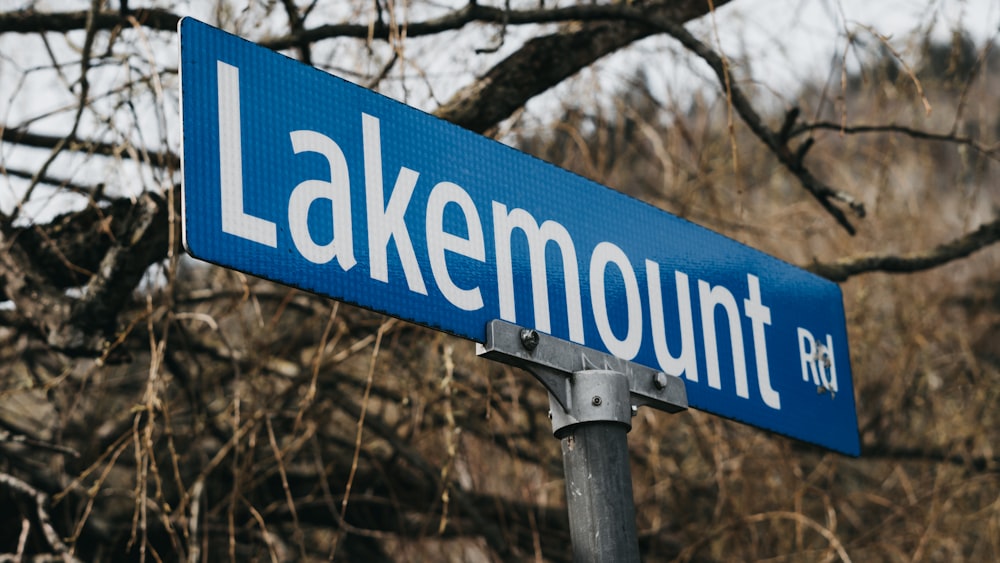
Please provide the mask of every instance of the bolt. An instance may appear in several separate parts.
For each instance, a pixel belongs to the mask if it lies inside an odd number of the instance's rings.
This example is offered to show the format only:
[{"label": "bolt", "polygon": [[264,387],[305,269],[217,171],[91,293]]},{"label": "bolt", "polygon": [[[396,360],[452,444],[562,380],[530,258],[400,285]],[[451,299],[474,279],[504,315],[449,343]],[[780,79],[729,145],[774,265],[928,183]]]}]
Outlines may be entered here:
[{"label": "bolt", "polygon": [[654,376],[654,386],[659,390],[663,390],[667,386],[668,380],[668,376],[663,372],[657,372]]},{"label": "bolt", "polygon": [[520,334],[520,340],[524,348],[529,351],[533,351],[538,346],[539,340],[539,335],[537,331],[532,329],[521,329]]},{"label": "bolt", "polygon": [[592,400],[593,407],[594,406],[599,406],[602,404],[602,400],[600,396],[594,396]]}]

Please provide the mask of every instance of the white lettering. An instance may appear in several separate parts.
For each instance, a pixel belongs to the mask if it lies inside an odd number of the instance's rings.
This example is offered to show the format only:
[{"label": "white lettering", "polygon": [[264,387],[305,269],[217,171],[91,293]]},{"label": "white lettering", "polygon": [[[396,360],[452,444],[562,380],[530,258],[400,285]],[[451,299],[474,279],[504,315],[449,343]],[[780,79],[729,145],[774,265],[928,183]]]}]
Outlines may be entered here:
[{"label": "white lettering", "polygon": [[276,224],[270,221],[245,213],[243,191],[239,69],[221,61],[217,61],[220,169],[221,203],[221,219],[223,232],[271,247],[277,247]]},{"label": "white lettering", "polygon": [[[608,242],[601,242],[594,250],[591,257],[589,274],[591,298],[595,321],[601,338],[610,353],[616,356],[630,361],[638,354],[642,341],[642,314],[640,294],[636,275],[625,253],[617,246]],[[611,327],[607,309],[605,285],[605,275],[608,264],[614,264],[622,274],[626,300],[627,330],[623,339],[618,339]]]},{"label": "white lettering", "polygon": [[826,334],[826,348],[822,350],[817,356],[817,361],[822,377],[825,386],[834,392],[838,392],[838,387],[836,370],[834,358],[834,352],[832,335]]},{"label": "white lettering", "polygon": [[386,248],[390,239],[394,239],[408,286],[415,293],[427,295],[427,291],[420,271],[404,217],[420,173],[402,166],[388,203],[384,199],[383,174],[379,119],[363,113],[363,144],[367,206],[370,278],[388,283],[388,272]]},{"label": "white lettering", "polygon": [[749,299],[744,300],[745,315],[751,320],[754,344],[754,352],[756,361],[757,377],[760,396],[766,405],[774,409],[780,409],[780,396],[771,386],[764,327],[771,324],[770,308],[762,305],[759,280],[756,276],[748,274]]},{"label": "white lettering", "polygon": [[[306,259],[316,264],[324,264],[336,257],[342,269],[346,271],[353,267],[356,263],[353,251],[353,233],[351,215],[349,174],[345,157],[337,144],[329,138],[315,131],[299,130],[290,133],[294,153],[315,152],[323,155],[329,163],[330,181],[308,180],[297,185],[292,192],[289,200],[288,211],[289,228],[295,246]],[[308,219],[310,206],[316,199],[327,199],[332,203],[331,218],[333,226],[333,235],[329,244],[317,245],[309,230]]]},{"label": "white lettering", "polygon": [[825,344],[816,342],[815,337],[806,329],[799,327],[797,331],[799,346],[802,376],[804,382],[809,382],[811,374],[812,383],[818,387],[822,387],[835,393],[838,391],[838,385],[834,354],[833,339],[831,334],[826,335]]},{"label": "white lettering", "polygon": [[737,303],[731,292],[723,286],[711,286],[706,282],[699,279],[699,290],[706,361],[706,371],[709,386],[721,390],[720,371],[716,337],[715,316],[715,307],[721,305],[728,318],[736,389],[737,395],[744,398],[749,398],[742,332]]},{"label": "white lettering", "polygon": [[555,221],[547,220],[540,227],[535,219],[524,209],[515,209],[509,212],[504,204],[493,201],[493,215],[500,313],[502,319],[511,322],[516,322],[513,276],[513,266],[511,256],[511,239],[514,228],[522,229],[528,240],[534,310],[534,328],[547,333],[551,331],[548,300],[548,287],[545,254],[547,242],[556,242],[562,256],[570,340],[582,344],[584,340],[580,286],[577,257],[573,242],[565,227]]},{"label": "white lettering", "polygon": [[[441,182],[434,187],[428,200],[426,222],[428,251],[431,268],[434,278],[443,295],[458,308],[469,311],[481,309],[484,304],[479,286],[467,289],[459,288],[452,279],[447,268],[445,250],[482,262],[485,262],[485,243],[480,217],[471,198],[465,190],[452,182]],[[443,231],[444,210],[449,203],[457,204],[463,213],[468,233],[468,239]]]},{"label": "white lettering", "polygon": [[[468,191],[456,183],[440,180],[427,194],[424,222],[426,248],[414,249],[405,216],[416,191],[421,172],[400,166],[390,193],[385,193],[380,119],[362,112],[361,117],[370,279],[389,283],[388,246],[393,242],[400,264],[392,269],[396,279],[400,268],[410,291],[428,296],[420,262],[426,258],[432,281],[446,300],[459,311],[477,311],[485,307],[480,264],[487,263],[486,242],[480,213]],[[534,329],[552,334],[548,254],[561,270],[569,339],[583,345],[585,333],[579,264],[574,240],[564,225],[554,220],[537,221],[527,210],[492,201],[492,215],[499,311],[490,314],[517,323],[517,298],[526,292],[515,293],[515,270],[520,283],[531,283]],[[332,139],[316,131],[298,130],[289,133],[294,153],[318,153],[327,159],[330,179],[308,179],[296,185],[289,195],[287,214],[291,238],[297,251],[310,263],[325,264],[336,258],[344,272],[356,266],[352,221],[350,171],[342,148]],[[643,300],[636,271],[625,250],[609,241],[595,245],[589,259],[590,304],[597,332],[606,351],[627,361],[638,357],[644,343]],[[269,247],[277,247],[277,228],[275,223],[245,212],[240,112],[239,69],[218,60],[219,147],[222,231]],[[695,335],[691,284],[687,273],[673,271],[677,318],[668,331],[660,264],[646,258],[645,267],[653,351],[659,368],[671,375],[699,382],[698,350]],[[717,312],[728,323],[735,394],[748,399],[747,356],[739,301],[729,288],[698,279],[698,289],[707,386],[722,390]],[[771,308],[763,304],[760,278],[747,273],[747,297],[741,301],[752,332],[757,385],[761,399],[770,409],[781,410],[781,397],[771,382],[766,335],[772,320]],[[803,380],[836,393],[838,385],[832,335],[826,334],[824,342],[802,327],[797,334]],[[311,208],[320,199],[330,202],[331,240],[318,243],[308,225]],[[518,263],[514,265],[514,242],[518,242]],[[515,239],[515,231],[522,231],[525,243]],[[527,265],[521,251],[527,245]]]},{"label": "white lettering", "polygon": [[659,266],[656,262],[646,260],[647,281],[650,305],[652,333],[655,354],[660,367],[666,373],[676,376],[685,375],[688,380],[698,382],[697,362],[694,339],[694,333],[688,276],[682,272],[675,270],[675,278],[681,341],[680,353],[676,356],[671,353],[667,344]]},{"label": "white lettering", "polygon": [[813,335],[807,330],[801,327],[797,329],[799,345],[801,366],[803,381],[808,382],[810,379],[810,372],[812,375],[813,384],[819,386],[820,384],[820,378],[815,361],[817,354],[816,344]]}]

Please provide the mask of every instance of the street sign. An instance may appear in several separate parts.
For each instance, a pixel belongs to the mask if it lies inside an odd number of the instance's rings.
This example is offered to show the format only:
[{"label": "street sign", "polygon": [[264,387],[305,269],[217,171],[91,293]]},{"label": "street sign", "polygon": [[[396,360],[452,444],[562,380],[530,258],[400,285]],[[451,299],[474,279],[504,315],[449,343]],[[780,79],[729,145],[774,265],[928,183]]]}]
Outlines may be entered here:
[{"label": "street sign", "polygon": [[842,296],[837,285],[651,206],[488,139],[189,18],[180,23],[183,145],[183,214],[185,246],[194,257],[482,342],[490,320],[501,319],[684,378],[690,406],[852,455],[860,453]]}]

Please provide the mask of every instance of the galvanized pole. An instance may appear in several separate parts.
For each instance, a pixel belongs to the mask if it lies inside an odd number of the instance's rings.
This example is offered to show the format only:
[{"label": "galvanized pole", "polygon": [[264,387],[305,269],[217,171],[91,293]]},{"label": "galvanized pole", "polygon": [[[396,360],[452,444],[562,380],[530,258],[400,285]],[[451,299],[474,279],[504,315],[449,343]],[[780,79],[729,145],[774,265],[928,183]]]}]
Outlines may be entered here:
[{"label": "galvanized pole", "polygon": [[487,326],[487,342],[478,352],[480,356],[524,368],[535,376],[549,391],[551,416],[554,435],[561,440],[574,563],[618,562],[631,563],[640,561],[627,439],[632,417],[640,405],[648,405],[671,413],[688,408],[684,384],[679,378],[528,329],[495,320]]},{"label": "galvanized pole", "polygon": [[627,428],[615,422],[592,422],[577,425],[567,430],[561,440],[566,486],[568,511],[574,563],[621,562],[639,562],[638,541],[626,434]]},{"label": "galvanized pole", "polygon": [[[589,412],[587,418],[600,418],[602,410],[604,420],[574,423],[559,429],[556,433],[562,444],[563,466],[566,476],[566,504],[569,511],[569,529],[573,547],[573,561],[577,563],[594,563],[609,561],[632,563],[639,561],[639,541],[635,524],[635,505],[632,498],[632,476],[629,467],[627,434],[631,426],[616,419],[623,415],[631,418],[631,407],[628,401],[628,380],[620,373],[594,370],[572,374],[575,387],[584,376],[592,382],[584,386],[587,398],[573,392],[574,399],[585,399],[591,404],[583,405]],[[559,418],[553,416],[554,425]]]}]

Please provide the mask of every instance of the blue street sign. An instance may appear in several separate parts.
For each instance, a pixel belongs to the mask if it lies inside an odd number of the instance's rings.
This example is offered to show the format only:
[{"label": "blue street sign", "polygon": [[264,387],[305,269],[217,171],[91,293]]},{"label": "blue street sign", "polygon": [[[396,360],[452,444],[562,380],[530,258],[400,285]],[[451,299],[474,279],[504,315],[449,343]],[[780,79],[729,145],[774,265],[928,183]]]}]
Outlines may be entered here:
[{"label": "blue street sign", "polygon": [[690,406],[852,455],[860,453],[842,295],[837,285],[713,232],[491,140],[189,18],[181,22],[184,242],[194,257],[483,342],[488,321],[502,319],[680,376],[685,380]]}]

